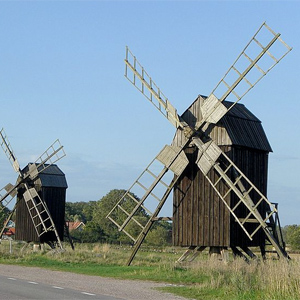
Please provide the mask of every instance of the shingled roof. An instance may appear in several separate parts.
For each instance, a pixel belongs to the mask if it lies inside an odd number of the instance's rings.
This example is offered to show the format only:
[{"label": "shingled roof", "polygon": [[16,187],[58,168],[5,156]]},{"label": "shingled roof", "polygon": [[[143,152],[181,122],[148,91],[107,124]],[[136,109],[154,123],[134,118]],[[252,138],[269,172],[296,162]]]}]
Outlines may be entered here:
[{"label": "shingled roof", "polygon": [[[273,152],[262,126],[261,121],[251,112],[243,104],[237,103],[216,125],[210,132],[210,136],[221,146],[232,145],[250,148],[268,152]],[[194,126],[198,119],[202,119],[201,106],[207,97],[204,96],[199,96],[182,115],[182,117],[189,125]],[[223,101],[223,104],[227,107],[231,106],[232,102]]]}]

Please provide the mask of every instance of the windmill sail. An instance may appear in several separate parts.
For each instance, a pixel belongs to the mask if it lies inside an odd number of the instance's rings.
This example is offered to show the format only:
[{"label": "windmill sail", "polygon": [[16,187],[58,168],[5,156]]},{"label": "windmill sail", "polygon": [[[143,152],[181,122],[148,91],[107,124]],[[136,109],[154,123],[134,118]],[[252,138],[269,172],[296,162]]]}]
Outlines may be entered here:
[{"label": "windmill sail", "polygon": [[[173,186],[188,164],[188,160],[180,157],[188,145],[195,145],[198,149],[198,157],[196,163],[213,188],[250,240],[261,228],[280,256],[288,257],[287,253],[282,249],[273,233],[269,230],[267,221],[272,219],[277,212],[276,206],[271,203],[239,169],[210,137],[206,131],[208,127],[217,123],[237,103],[292,49],[280,38],[280,34],[276,33],[264,22],[233,64],[201,107],[202,119],[198,120],[194,128],[190,126],[178,115],[176,110],[127,47],[125,63],[125,76],[177,129],[183,131],[185,138],[175,152],[171,155],[168,147],[156,156],[156,159],[163,163],[164,167],[159,175],[154,177],[154,180],[150,186],[144,189],[145,193],[136,203],[132,212],[123,211],[126,215],[120,224],[110,217],[115,209],[119,209],[122,202],[125,198],[121,199],[107,217],[116,224],[121,232],[131,221],[138,222],[132,218],[139,208],[144,208],[145,201],[152,195],[155,188],[162,180],[169,168],[176,174],[171,184],[166,184],[167,189],[161,198],[156,197],[159,203],[156,209],[160,209]],[[135,245],[133,252],[128,264],[130,264],[139,247],[153,223],[155,213],[150,213],[150,218],[146,225],[141,225],[141,231],[137,238],[133,238]],[[234,211],[240,206],[246,207],[248,214],[242,220]],[[232,192],[239,200],[233,208],[225,199]],[[271,208],[266,216],[262,216],[257,208],[261,205],[266,205]],[[223,106],[223,101],[232,95],[236,98],[230,107]],[[244,225],[248,222],[258,223],[254,230],[250,232]],[[227,185],[226,194],[222,194],[218,186],[221,181]],[[216,175],[214,182],[207,175],[212,169]],[[143,187],[138,179],[132,187],[139,185]],[[270,49],[275,49],[276,54],[272,53]],[[141,176],[148,171],[147,167]],[[131,187],[125,194],[129,194]],[[174,168],[178,168],[178,173]],[[167,158],[164,156],[168,153]]]},{"label": "windmill sail", "polygon": [[[33,225],[38,237],[48,232],[53,231],[57,240],[59,246],[62,250],[63,248],[61,241],[55,225],[45,202],[40,197],[34,187],[29,188],[29,182],[36,178],[36,176],[47,168],[52,164],[66,155],[58,139],[38,158],[34,164],[29,164],[28,170],[25,174],[21,169],[17,159],[13,151],[3,128],[1,128],[0,135],[1,139],[0,143],[3,150],[13,167],[15,171],[19,173],[19,179],[15,185],[7,184],[4,188],[0,190],[0,201],[3,206],[7,206],[13,200],[17,193],[20,186],[24,187],[25,191],[23,195],[23,200],[25,201],[27,209]],[[14,211],[19,202],[18,200],[13,210]],[[5,225],[0,233],[3,233]]]}]

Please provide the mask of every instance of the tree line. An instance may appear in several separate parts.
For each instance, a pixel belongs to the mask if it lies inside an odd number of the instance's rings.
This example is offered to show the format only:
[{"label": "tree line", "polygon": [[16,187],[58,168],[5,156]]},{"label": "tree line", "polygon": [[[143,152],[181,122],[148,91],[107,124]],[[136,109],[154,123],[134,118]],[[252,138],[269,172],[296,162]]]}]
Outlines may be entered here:
[{"label": "tree line", "polygon": [[[128,236],[123,233],[119,232],[117,227],[109,220],[106,217],[112,208],[116,203],[124,194],[125,190],[114,189],[112,190],[98,201],[80,202],[66,202],[66,221],[82,221],[85,225],[84,229],[80,231],[72,231],[71,236],[76,240],[89,243],[99,242],[108,243],[121,243],[129,244],[133,241]],[[145,243],[150,245],[163,246],[171,244],[171,233],[172,225],[168,222],[165,221],[155,222],[155,223],[146,238]],[[141,224],[145,225],[148,219],[147,213],[140,207],[135,216],[136,216]],[[137,225],[132,222],[128,228],[129,233],[133,235],[141,230]],[[125,199],[125,204],[123,204],[127,211],[132,211],[134,203]],[[120,223],[124,221],[125,215],[117,215],[115,214],[113,219],[117,219]],[[130,196],[135,197],[138,202],[139,199],[133,194]]]},{"label": "tree line", "polygon": [[[71,236],[75,241],[87,243],[103,242],[104,243],[124,243],[129,244],[133,241],[123,233],[119,232],[117,227],[109,220],[106,217],[109,212],[116,203],[124,194],[125,190],[114,189],[97,201],[82,202],[66,202],[65,213],[65,220],[72,222],[79,221],[84,223],[85,227],[81,230],[71,232]],[[169,222],[161,221],[155,223],[146,238],[145,243],[150,245],[161,246],[165,246],[171,243],[171,234],[172,226]],[[300,250],[300,225],[286,225],[282,230],[285,242],[289,246],[291,250]],[[9,210],[0,203],[0,224],[4,224],[5,221],[10,212]],[[137,213],[137,217],[141,224],[145,224],[148,219],[147,214],[141,207]],[[128,229],[133,233],[141,229],[134,226],[132,226]],[[131,211],[133,207],[132,208],[129,203],[128,211]],[[130,195],[138,200],[140,200],[134,195]],[[121,216],[118,221],[122,221]]]}]

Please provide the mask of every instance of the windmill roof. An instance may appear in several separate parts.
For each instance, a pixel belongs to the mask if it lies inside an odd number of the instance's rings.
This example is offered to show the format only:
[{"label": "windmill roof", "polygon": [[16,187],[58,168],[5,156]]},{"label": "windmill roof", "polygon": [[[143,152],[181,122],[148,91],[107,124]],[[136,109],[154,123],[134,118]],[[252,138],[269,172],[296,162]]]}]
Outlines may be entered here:
[{"label": "windmill roof", "polygon": [[[232,107],[224,117],[231,116],[229,117],[234,117],[242,119],[249,120],[261,123],[261,122],[251,111],[246,108],[244,104],[238,103]],[[233,103],[234,102],[224,101],[223,104],[226,108],[229,108]]]},{"label": "windmill roof", "polygon": [[[269,152],[273,152],[262,126],[261,122],[253,113],[248,110],[244,104],[236,103],[222,118],[216,125],[210,134],[213,139],[216,140],[219,145],[233,145],[246,147]],[[189,124],[194,126],[198,115],[201,115],[201,102],[203,103],[207,97],[203,96],[199,96],[184,113],[182,116]],[[225,128],[228,138],[218,137],[218,135],[222,135],[222,130],[219,128]],[[228,109],[233,103],[233,102],[225,101],[223,103]]]},{"label": "windmill roof", "polygon": [[[57,165],[53,164],[49,165],[46,164],[47,168],[39,173],[36,179],[35,178],[35,183],[44,187],[50,187],[67,188],[67,182],[65,176],[65,174],[59,169]],[[29,167],[32,163],[30,163],[25,167],[24,172],[28,171]]]}]

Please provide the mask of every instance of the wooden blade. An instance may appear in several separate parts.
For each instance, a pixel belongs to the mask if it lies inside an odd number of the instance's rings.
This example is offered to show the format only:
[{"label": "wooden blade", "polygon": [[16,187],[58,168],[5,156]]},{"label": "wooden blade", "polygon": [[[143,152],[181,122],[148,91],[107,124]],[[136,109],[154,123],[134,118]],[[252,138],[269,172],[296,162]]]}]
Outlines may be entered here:
[{"label": "wooden blade", "polygon": [[39,237],[44,234],[50,231],[54,232],[58,243],[60,248],[63,249],[56,227],[54,223],[51,215],[46,203],[39,195],[35,188],[29,188],[26,183],[24,185],[26,189],[23,195],[23,197],[36,232]]},{"label": "wooden blade", "polygon": [[15,197],[17,193],[17,189],[21,182],[19,182],[14,185],[10,184],[10,183],[5,186],[5,187],[0,190],[0,202],[5,206],[7,206]]},{"label": "wooden blade", "polygon": [[[187,166],[189,162],[183,151],[185,144],[181,147],[169,146],[167,144],[151,162],[138,178],[119,200],[106,217],[109,219],[118,227],[119,231],[122,231],[130,237],[136,243],[138,235],[134,237],[126,231],[127,224],[132,221],[141,228],[141,232],[145,229],[144,225],[139,223],[135,216],[140,209],[144,210],[151,219],[155,213],[144,203],[147,201],[160,204],[165,202],[165,195],[169,195],[175,183],[172,180],[172,185],[168,184],[168,179],[166,179],[168,170],[171,170],[176,176],[177,179]],[[124,215],[118,221],[114,216],[120,216],[120,214]],[[130,211],[127,209],[129,201],[131,202]],[[139,200],[132,196],[136,194]]]},{"label": "wooden blade", "polygon": [[180,119],[175,108],[168,99],[162,92],[145,70],[142,65],[138,62],[136,58],[129,49],[130,48],[126,47],[125,70],[125,77],[146,97],[176,128],[180,127],[184,128],[184,125]]},{"label": "wooden blade", "polygon": [[[192,140],[199,150],[199,155],[196,163],[201,171],[232,215],[236,221],[241,227],[251,241],[253,237],[259,229],[263,230],[277,252],[279,256],[287,258],[287,254],[273,235],[268,228],[267,222],[277,210],[276,208],[245,175],[223,151],[212,141],[204,143],[197,137]],[[240,204],[247,208],[248,214],[244,219],[240,219],[235,213],[235,211]],[[227,202],[226,197],[233,192],[239,199],[238,203],[233,207]],[[271,208],[270,209],[266,216],[262,216],[257,208],[264,204]],[[257,226],[251,233],[246,229],[245,224],[249,222],[253,223],[253,219]],[[219,187],[221,181],[228,187],[227,191],[223,195]],[[214,181],[207,175],[210,170],[214,170],[216,174]]]},{"label": "wooden blade", "polygon": [[4,152],[8,158],[15,171],[16,172],[18,172],[22,177],[22,173],[20,169],[20,166],[16,157],[11,147],[10,142],[9,142],[6,134],[3,128],[2,128],[0,132],[1,140],[0,144]]},{"label": "wooden blade", "polygon": [[[280,33],[276,33],[265,23],[263,23],[230,68],[219,82],[205,102],[202,108],[203,118],[197,129],[207,122],[216,124],[225,114],[249,92],[264,76],[290,52],[293,49],[285,43],[280,37]],[[221,103],[231,95],[233,96],[233,103],[231,107],[227,108]]]},{"label": "wooden blade", "polygon": [[36,160],[34,164],[29,165],[29,171],[26,175],[26,176],[30,176],[31,179],[34,179],[39,173],[43,171],[56,162],[65,156],[66,156],[65,151],[64,153],[63,147],[58,139]]}]

